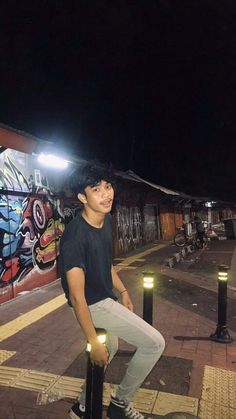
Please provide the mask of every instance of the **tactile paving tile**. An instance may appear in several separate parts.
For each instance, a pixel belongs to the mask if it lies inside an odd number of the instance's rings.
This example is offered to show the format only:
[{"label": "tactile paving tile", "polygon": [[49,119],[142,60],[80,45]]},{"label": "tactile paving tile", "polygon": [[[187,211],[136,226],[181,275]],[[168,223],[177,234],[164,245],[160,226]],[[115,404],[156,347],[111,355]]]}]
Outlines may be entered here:
[{"label": "tactile paving tile", "polygon": [[163,416],[169,413],[176,412],[180,412],[192,414],[197,416],[198,408],[198,399],[187,396],[183,396],[169,393],[159,392],[152,412],[154,414]]},{"label": "tactile paving tile", "polygon": [[[23,369],[0,366],[0,385],[24,389],[26,390],[58,395],[62,398],[78,399],[81,392],[81,388],[84,380],[72,377],[64,376],[60,376],[49,373]],[[180,396],[172,394],[159,392],[158,391],[141,388],[136,393],[134,397],[134,407],[143,413],[163,415],[173,412],[183,412],[197,415],[198,407],[198,399],[185,396]],[[115,390],[117,386],[109,383],[104,383],[103,403],[104,407],[109,405],[111,392]],[[234,409],[230,409],[231,416],[199,416],[205,419],[221,419],[223,418],[236,419],[234,415]],[[210,411],[211,406],[207,406],[207,411]],[[203,404],[202,414],[205,414],[203,408]],[[222,406],[220,412],[224,411]]]},{"label": "tactile paving tile", "polygon": [[236,409],[231,408],[226,406],[219,405],[212,402],[206,402],[202,400],[200,400],[199,414],[199,418],[204,419],[236,419]]},{"label": "tactile paving tile", "polygon": [[74,399],[78,399],[79,396],[82,390],[82,385],[85,381],[82,379],[66,376],[61,376],[48,390],[48,392],[60,394],[63,397]]},{"label": "tactile paving tile", "polygon": [[115,392],[117,385],[110,383],[104,383],[103,392],[103,404],[104,406],[108,406],[110,402],[110,399],[111,393]]},{"label": "tactile paving tile", "polygon": [[2,364],[11,357],[17,353],[14,351],[0,350],[0,365]]},{"label": "tactile paving tile", "polygon": [[[11,387],[20,388],[26,390],[60,395],[60,398],[63,397],[74,399],[78,399],[82,389],[81,388],[85,380],[72,377],[64,376],[60,376],[49,373],[14,368],[0,367],[0,384]],[[137,391],[134,397],[134,407],[144,413],[151,413],[157,397],[157,391],[153,390],[143,389]],[[103,402],[103,406],[108,406],[110,402],[110,398],[111,392],[115,390],[117,386],[109,383],[104,383]]]},{"label": "tactile paving tile", "polygon": [[59,376],[50,373],[34,371],[32,370],[26,370],[25,374],[21,376],[18,377],[13,384],[12,387],[20,388],[22,389],[41,392],[42,391],[43,391],[47,392],[48,390],[52,385],[54,383],[58,380]]},{"label": "tactile paving tile", "polygon": [[36,308],[22,315],[0,327],[0,341],[2,341],[17,333],[26,327],[37,321],[46,315],[50,313],[65,304],[66,300],[64,294],[62,294],[57,297],[44,304],[43,304]]},{"label": "tactile paving tile", "polygon": [[14,385],[14,383],[19,377],[24,375],[27,370],[19,368],[15,368],[3,366],[0,366],[0,385],[3,386],[7,386],[9,387]]},{"label": "tactile paving tile", "polygon": [[144,413],[151,413],[155,404],[156,398],[157,400],[158,391],[141,388],[135,394],[133,402],[134,402],[134,407],[138,410]]},{"label": "tactile paving tile", "polygon": [[214,405],[218,405],[225,406],[231,408],[236,409],[236,373],[234,372],[219,368],[215,368],[210,366],[205,366],[204,371],[203,384],[201,400]]},{"label": "tactile paving tile", "polygon": [[[151,413],[157,396],[158,391],[141,388],[135,394],[133,402],[136,409],[144,413]],[[111,392],[114,392],[117,386],[113,384],[109,383],[104,383],[103,400],[103,404],[104,406],[108,406],[110,402],[110,398]]]}]

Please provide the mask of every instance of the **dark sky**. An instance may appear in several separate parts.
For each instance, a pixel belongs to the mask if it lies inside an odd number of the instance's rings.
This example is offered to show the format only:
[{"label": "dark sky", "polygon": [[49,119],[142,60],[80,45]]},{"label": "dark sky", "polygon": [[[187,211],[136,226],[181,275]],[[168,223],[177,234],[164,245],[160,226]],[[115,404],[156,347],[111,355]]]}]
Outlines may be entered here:
[{"label": "dark sky", "polygon": [[181,0],[67,1],[42,0],[38,1],[8,1],[1,11],[0,22],[0,122],[25,131],[46,140],[52,140],[60,146],[65,145],[84,158],[97,158],[103,161],[110,161],[118,168],[124,170],[131,169],[148,180],[194,195],[208,195],[230,200],[236,197],[236,0]]}]

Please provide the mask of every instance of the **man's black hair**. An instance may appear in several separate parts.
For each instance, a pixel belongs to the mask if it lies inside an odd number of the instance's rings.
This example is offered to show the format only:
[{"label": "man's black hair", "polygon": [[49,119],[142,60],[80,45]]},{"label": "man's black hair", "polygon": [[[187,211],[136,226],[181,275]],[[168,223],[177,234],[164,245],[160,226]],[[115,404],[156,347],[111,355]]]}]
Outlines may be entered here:
[{"label": "man's black hair", "polygon": [[110,183],[111,183],[113,187],[115,183],[113,170],[111,165],[106,165],[95,162],[90,162],[78,169],[72,174],[71,183],[71,188],[75,195],[79,193],[85,194],[85,188],[88,186],[92,187],[96,185],[103,180]]}]

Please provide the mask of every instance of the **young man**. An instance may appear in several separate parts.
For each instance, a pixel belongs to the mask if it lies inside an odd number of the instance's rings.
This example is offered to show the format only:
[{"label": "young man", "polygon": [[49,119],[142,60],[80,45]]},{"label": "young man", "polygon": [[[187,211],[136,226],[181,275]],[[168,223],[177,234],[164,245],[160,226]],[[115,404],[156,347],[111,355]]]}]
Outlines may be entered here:
[{"label": "young man", "polygon": [[[144,419],[144,416],[135,410],[130,402],[135,392],[140,386],[160,357],[164,349],[164,339],[160,333],[133,312],[133,305],[128,292],[112,265],[112,233],[110,212],[112,207],[114,192],[111,175],[108,169],[91,165],[87,165],[73,177],[74,188],[79,200],[83,205],[83,210],[76,218],[69,223],[62,238],[60,250],[62,285],[69,303],[73,308],[76,317],[87,340],[91,345],[91,358],[93,362],[101,366],[105,366],[110,362],[117,350],[119,337],[131,344],[135,345],[137,349],[129,364],[125,375],[117,389],[116,394],[112,395],[107,414],[108,419]],[[85,388],[79,402],[72,406],[68,416],[73,419],[85,419]],[[95,328],[104,328],[107,332],[107,343],[106,347],[98,341]],[[118,300],[112,289],[115,289],[120,295],[121,304]]]}]

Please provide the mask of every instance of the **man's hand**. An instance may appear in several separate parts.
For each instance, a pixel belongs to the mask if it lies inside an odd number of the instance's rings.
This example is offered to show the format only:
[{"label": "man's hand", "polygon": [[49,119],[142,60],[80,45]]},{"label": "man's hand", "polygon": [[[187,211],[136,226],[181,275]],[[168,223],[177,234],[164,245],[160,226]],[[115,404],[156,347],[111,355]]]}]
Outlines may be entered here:
[{"label": "man's hand", "polygon": [[114,288],[121,294],[121,301],[123,305],[131,311],[133,312],[134,310],[133,304],[129,296],[128,292],[125,287],[114,268],[113,264],[112,267],[111,272],[112,276],[112,280]]},{"label": "man's hand", "polygon": [[132,302],[127,291],[126,291],[121,294],[121,301],[123,305],[131,311],[133,312],[134,311],[134,307]]},{"label": "man's hand", "polygon": [[108,364],[109,354],[107,348],[101,343],[97,340],[91,343],[91,347],[90,358],[92,362],[101,367],[105,366]]}]

